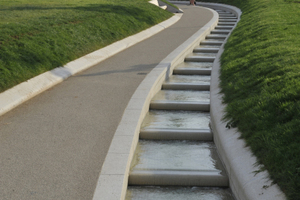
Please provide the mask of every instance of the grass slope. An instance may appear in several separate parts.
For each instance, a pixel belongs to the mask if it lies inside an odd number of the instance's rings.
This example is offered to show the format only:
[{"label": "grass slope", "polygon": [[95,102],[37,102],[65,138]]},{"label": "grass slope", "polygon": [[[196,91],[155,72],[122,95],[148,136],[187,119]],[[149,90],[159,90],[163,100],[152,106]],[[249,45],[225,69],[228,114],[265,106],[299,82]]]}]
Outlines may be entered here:
[{"label": "grass slope", "polygon": [[81,0],[21,0],[17,1],[0,1],[0,92],[1,92],[17,84],[44,72],[67,63],[68,62],[123,38],[141,31],[172,16],[172,14],[157,7],[151,4],[146,0]]},{"label": "grass slope", "polygon": [[225,3],[239,7],[243,12],[241,20],[226,44],[221,60],[221,88],[224,95],[224,101],[227,105],[226,116],[230,126],[237,127],[259,160],[269,172],[271,177],[280,187],[290,200],[300,200],[300,194],[300,53],[299,49],[300,43],[300,11],[300,4],[293,1],[275,0],[205,0],[205,1]]}]

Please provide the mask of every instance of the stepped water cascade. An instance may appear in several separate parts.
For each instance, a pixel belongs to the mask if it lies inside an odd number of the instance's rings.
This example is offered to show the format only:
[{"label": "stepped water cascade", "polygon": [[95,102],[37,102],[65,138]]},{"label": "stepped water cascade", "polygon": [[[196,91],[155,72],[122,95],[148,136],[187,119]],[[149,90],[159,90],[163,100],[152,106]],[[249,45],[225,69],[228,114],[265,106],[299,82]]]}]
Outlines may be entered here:
[{"label": "stepped water cascade", "polygon": [[210,75],[213,63],[221,45],[228,36],[232,28],[237,22],[237,16],[229,11],[218,9],[219,19],[218,25],[211,32],[193,51],[191,54],[185,57],[184,62],[176,66],[171,74],[162,85],[161,90],[152,99],[149,106],[149,111],[144,119],[140,131],[139,140],[131,166],[130,170],[126,200],[137,200],[170,199],[179,200],[187,199],[191,200],[195,199],[216,200],[234,200],[235,198],[230,189],[228,177],[221,161],[218,155],[218,151],[213,141],[213,134],[209,126],[210,116]]}]

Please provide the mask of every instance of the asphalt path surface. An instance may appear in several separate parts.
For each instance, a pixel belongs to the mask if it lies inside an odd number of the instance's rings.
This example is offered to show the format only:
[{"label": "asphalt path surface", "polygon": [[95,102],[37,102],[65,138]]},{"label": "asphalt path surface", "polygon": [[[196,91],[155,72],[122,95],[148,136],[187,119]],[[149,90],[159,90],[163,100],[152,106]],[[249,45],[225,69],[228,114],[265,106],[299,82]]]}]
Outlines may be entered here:
[{"label": "asphalt path surface", "polygon": [[184,12],[182,18],[175,24],[161,32],[123,51],[85,71],[72,77],[19,106],[13,110],[0,117],[0,200],[17,200],[21,199],[36,200],[61,200],[79,200],[92,199],[100,171],[113,136],[129,100],[140,83],[153,68],[170,53],[208,22],[213,16],[212,12],[199,7],[179,5]]}]

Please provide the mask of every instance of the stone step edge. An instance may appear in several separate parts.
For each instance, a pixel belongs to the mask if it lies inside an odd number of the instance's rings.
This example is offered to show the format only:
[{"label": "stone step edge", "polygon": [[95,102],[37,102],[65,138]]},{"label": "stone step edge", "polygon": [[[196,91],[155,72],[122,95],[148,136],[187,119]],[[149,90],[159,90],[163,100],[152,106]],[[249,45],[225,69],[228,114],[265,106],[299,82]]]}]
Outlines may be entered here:
[{"label": "stone step edge", "polygon": [[193,52],[196,53],[217,53],[219,50],[219,48],[208,48],[198,47],[194,49]]},{"label": "stone step edge", "polygon": [[177,110],[196,111],[207,111],[207,113],[210,109],[210,103],[208,102],[203,102],[189,101],[191,102],[185,101],[180,101],[156,100],[152,100],[150,104],[150,109],[153,110]]},{"label": "stone step edge", "polygon": [[225,41],[202,41],[201,40],[200,45],[212,45],[217,46],[217,45],[221,46],[224,42]]},{"label": "stone step edge", "polygon": [[222,174],[217,170],[202,170],[196,171],[185,170],[187,171],[181,170],[134,170],[130,172],[128,182],[129,185],[141,185],[164,186],[191,186],[214,187],[229,187],[229,181],[227,176]]},{"label": "stone step edge", "polygon": [[227,38],[227,35],[215,34],[211,34],[207,36],[206,39],[222,39],[222,40]]},{"label": "stone step edge", "polygon": [[176,75],[210,75],[211,73],[211,69],[213,68],[205,68],[201,69],[193,68],[177,68],[173,70],[173,74]]},{"label": "stone step edge", "polygon": [[225,22],[219,21],[218,26],[233,26],[237,23],[235,22]]},{"label": "stone step edge", "polygon": [[230,32],[230,30],[224,30],[216,29],[212,31],[211,34],[221,34],[228,35]]},{"label": "stone step edge", "polygon": [[228,30],[230,31],[234,28],[232,26],[217,26],[216,25],[215,30]]},{"label": "stone step edge", "polygon": [[210,86],[209,82],[208,84],[200,84],[184,83],[163,83],[162,85],[162,89],[165,90],[191,90],[204,91],[208,91],[210,90]]},{"label": "stone step edge", "polygon": [[215,58],[216,57],[212,57],[198,56],[189,56],[185,58],[185,62],[213,62]]},{"label": "stone step edge", "polygon": [[237,21],[237,17],[235,16],[223,16],[219,15],[219,19],[236,19]]},{"label": "stone step edge", "polygon": [[219,19],[219,22],[237,22],[237,19]]},{"label": "stone step edge", "polygon": [[156,128],[158,129],[150,128],[152,129],[142,128],[140,132],[139,137],[140,139],[157,140],[187,140],[208,141],[212,141],[213,137],[213,135],[210,129],[162,129]]}]

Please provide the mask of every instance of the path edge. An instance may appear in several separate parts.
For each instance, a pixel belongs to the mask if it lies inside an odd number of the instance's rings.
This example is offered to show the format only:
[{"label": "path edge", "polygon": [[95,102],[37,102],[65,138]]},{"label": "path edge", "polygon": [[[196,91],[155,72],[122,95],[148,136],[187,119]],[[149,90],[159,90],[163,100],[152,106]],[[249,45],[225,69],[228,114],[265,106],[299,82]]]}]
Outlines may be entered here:
[{"label": "path edge", "polygon": [[174,24],[182,17],[182,13],[178,14],[174,14],[174,16],[156,25],[138,33],[134,35],[125,38],[119,41],[113,43],[105,47],[88,54],[79,58],[68,63],[62,67],[58,67],[54,69],[41,74],[17,85],[1,93],[0,94],[0,116],[3,115],[18,106],[30,99],[45,91],[50,88],[62,82],[71,76],[81,72],[126,49],[156,34]]},{"label": "path edge", "polygon": [[94,194],[93,200],[124,200],[126,195],[130,166],[138,141],[140,128],[143,120],[149,109],[149,105],[152,98],[161,88],[162,83],[170,76],[175,66],[184,61],[184,58],[193,51],[193,48],[199,45],[200,41],[204,40],[207,35],[214,29],[218,22],[218,13],[208,8],[197,7],[200,9],[208,9],[214,14],[211,20],[165,58],[149,73],[141,83],[131,98],[126,108],[112,140],[111,144],[101,170]]}]

